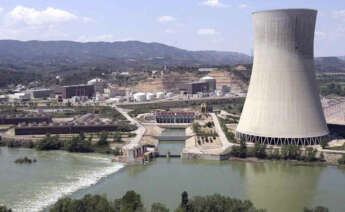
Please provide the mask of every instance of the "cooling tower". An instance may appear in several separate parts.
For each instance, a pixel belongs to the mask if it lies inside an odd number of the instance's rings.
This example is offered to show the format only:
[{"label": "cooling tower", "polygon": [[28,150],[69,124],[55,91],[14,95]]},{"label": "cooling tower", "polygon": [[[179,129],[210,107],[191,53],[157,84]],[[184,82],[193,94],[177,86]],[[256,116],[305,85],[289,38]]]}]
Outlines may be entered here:
[{"label": "cooling tower", "polygon": [[253,68],[247,96],[238,126],[236,132],[237,138],[243,138],[248,141],[270,144],[295,144],[306,145],[317,144],[323,139],[328,137],[328,131],[321,105],[318,85],[316,84],[313,59],[314,55],[313,50],[314,34],[317,11],[306,9],[287,9],[285,10],[274,10],[258,12],[253,13],[254,29],[254,57]]}]

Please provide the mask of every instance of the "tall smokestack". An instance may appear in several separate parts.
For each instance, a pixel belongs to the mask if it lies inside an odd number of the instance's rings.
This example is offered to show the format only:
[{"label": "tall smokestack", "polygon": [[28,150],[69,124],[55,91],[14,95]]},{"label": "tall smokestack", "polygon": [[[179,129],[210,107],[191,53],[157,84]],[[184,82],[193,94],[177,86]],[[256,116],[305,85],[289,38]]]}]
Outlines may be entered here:
[{"label": "tall smokestack", "polygon": [[287,9],[285,10],[274,10],[258,12],[253,12],[254,30],[255,34],[254,39],[254,56],[253,69],[251,77],[246,100],[236,132],[237,137],[242,138],[248,141],[270,144],[298,144],[303,145],[318,144],[322,139],[327,138],[329,132],[325,120],[321,105],[319,93],[319,89],[316,83],[314,69],[314,51],[313,47],[315,24],[317,11],[308,9]]}]

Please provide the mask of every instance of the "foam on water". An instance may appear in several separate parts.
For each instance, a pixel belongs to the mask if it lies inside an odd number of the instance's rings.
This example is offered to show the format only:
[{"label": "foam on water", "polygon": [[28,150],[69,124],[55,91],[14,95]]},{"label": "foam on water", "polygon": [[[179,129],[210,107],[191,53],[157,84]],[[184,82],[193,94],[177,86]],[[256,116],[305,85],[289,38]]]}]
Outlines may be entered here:
[{"label": "foam on water", "polygon": [[85,157],[92,160],[97,160],[97,162],[101,162],[102,167],[93,167],[89,169],[85,170],[81,170],[69,176],[65,176],[65,182],[43,182],[38,185],[40,188],[39,192],[30,199],[23,199],[19,202],[12,206],[13,211],[40,211],[55,203],[58,199],[64,196],[69,195],[77,191],[91,186],[95,184],[100,180],[118,171],[124,167],[124,164],[118,163],[112,163],[109,158],[104,158],[106,157],[80,155],[81,157]]}]

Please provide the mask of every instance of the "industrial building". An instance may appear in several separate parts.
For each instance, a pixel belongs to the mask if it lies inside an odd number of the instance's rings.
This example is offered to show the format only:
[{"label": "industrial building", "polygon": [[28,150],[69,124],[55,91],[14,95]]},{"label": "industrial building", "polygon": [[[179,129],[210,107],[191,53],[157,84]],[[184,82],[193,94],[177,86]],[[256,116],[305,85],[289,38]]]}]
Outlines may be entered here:
[{"label": "industrial building", "polygon": [[254,62],[247,96],[238,126],[236,130],[236,136],[247,141],[258,142],[269,144],[287,144],[310,145],[318,144],[323,139],[327,139],[329,133],[321,106],[319,94],[319,89],[316,83],[314,69],[314,54],[313,49],[315,24],[317,11],[308,9],[288,9],[284,10],[272,10],[253,13],[254,27]]},{"label": "industrial building", "polygon": [[207,82],[209,85],[209,92],[214,92],[216,89],[216,79],[212,77],[208,76],[204,76],[206,77],[201,78],[201,81]]},{"label": "industrial building", "polygon": [[94,85],[72,85],[70,86],[63,86],[62,89],[62,96],[64,99],[68,99],[73,97],[76,96],[80,97],[83,96],[90,98],[92,98],[95,94],[95,90]]},{"label": "industrial building", "polygon": [[93,85],[95,90],[95,92],[102,93],[104,93],[104,89],[106,86],[106,81],[102,79],[98,78],[96,78],[89,80],[87,83],[87,85]]},{"label": "industrial building", "polygon": [[31,98],[46,98],[50,97],[50,96],[53,92],[53,90],[51,89],[38,89],[34,90],[31,90],[30,92]]},{"label": "industrial building", "polygon": [[44,123],[42,122],[48,123],[52,122],[52,117],[47,115],[41,114],[18,114],[16,115],[5,115],[0,117],[0,125],[7,125],[12,124],[16,125],[22,123]]},{"label": "industrial building", "polygon": [[194,82],[188,83],[184,85],[183,86],[180,90],[181,90],[188,94],[206,93],[210,92],[209,91],[209,83],[204,81],[200,81],[198,82]]},{"label": "industrial building", "polygon": [[169,112],[156,112],[156,122],[159,123],[191,123],[194,121],[195,117],[195,113],[193,112],[171,112],[167,111]]},{"label": "industrial building", "polygon": [[81,124],[77,125],[69,124],[61,124],[61,125],[54,123],[55,124],[46,125],[38,124],[24,125],[20,125],[16,127],[15,128],[15,135],[35,135],[56,134],[72,134],[89,133],[94,132],[111,131],[115,131],[119,129],[117,125],[113,124],[97,124],[85,125]]}]

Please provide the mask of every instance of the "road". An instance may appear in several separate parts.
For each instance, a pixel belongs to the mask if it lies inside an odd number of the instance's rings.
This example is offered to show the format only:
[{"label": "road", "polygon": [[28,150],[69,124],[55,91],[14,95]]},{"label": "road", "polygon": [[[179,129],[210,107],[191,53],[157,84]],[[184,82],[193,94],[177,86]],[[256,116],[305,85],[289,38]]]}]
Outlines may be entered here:
[{"label": "road", "polygon": [[215,129],[219,137],[222,144],[222,151],[226,151],[230,149],[233,144],[234,146],[234,144],[229,142],[223,130],[222,129],[219,121],[218,118],[215,113],[210,113],[211,116],[214,124],[215,125]]},{"label": "road", "polygon": [[144,126],[142,125],[136,120],[129,115],[124,109],[120,108],[115,105],[111,106],[115,109],[125,117],[126,117],[127,120],[131,122],[130,123],[135,125],[139,128],[135,131],[136,135],[135,137],[131,139],[130,143],[129,143],[122,148],[129,150],[132,149],[136,147],[140,147],[140,142],[145,133],[146,130]]}]

